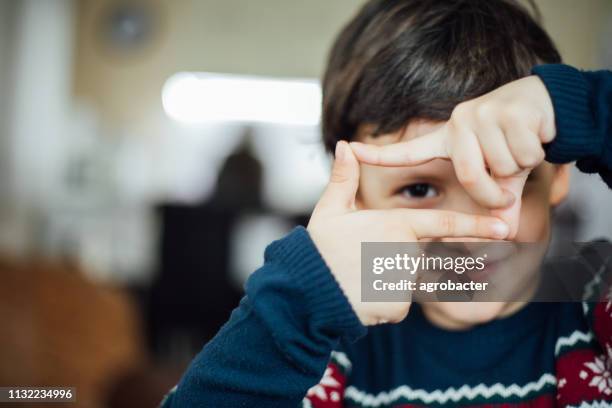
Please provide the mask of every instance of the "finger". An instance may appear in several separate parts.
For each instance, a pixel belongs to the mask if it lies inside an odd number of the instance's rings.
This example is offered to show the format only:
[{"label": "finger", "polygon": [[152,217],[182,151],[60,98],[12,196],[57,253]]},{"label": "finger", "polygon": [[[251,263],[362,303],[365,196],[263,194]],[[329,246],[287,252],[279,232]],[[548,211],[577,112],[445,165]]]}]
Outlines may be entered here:
[{"label": "finger", "polygon": [[446,132],[444,126],[434,132],[403,142],[382,146],[353,142],[350,144],[352,149],[359,161],[367,164],[385,166],[410,166],[424,163],[437,158],[448,158],[448,154],[446,150]]},{"label": "finger", "polygon": [[515,238],[518,231],[520,220],[520,214],[522,202],[522,194],[529,172],[530,171],[524,171],[517,175],[510,177],[496,179],[496,181],[500,186],[514,195],[515,199],[513,203],[508,208],[502,209],[492,210],[491,215],[499,218],[505,221],[508,225],[510,229],[508,236],[509,240]]},{"label": "finger", "polygon": [[316,211],[337,212],[341,213],[354,208],[355,197],[359,184],[359,164],[347,142],[343,141],[339,141],[336,146],[335,158],[329,182],[323,194],[316,207]]},{"label": "finger", "polygon": [[471,197],[481,205],[490,208],[503,208],[508,206],[514,199],[510,193],[504,191],[494,181],[485,168],[485,163],[479,142],[474,134],[465,130],[455,130],[451,142],[452,160],[456,175],[456,177]]},{"label": "finger", "polygon": [[517,174],[522,170],[515,161],[507,143],[508,143],[501,129],[493,124],[481,124],[478,129],[477,136],[486,162],[493,175],[499,177],[508,177]]},{"label": "finger", "polygon": [[543,144],[552,142],[556,135],[556,127],[554,117],[550,118],[544,119],[539,131],[538,135],[540,140]]},{"label": "finger", "polygon": [[545,154],[539,136],[532,132],[526,128],[515,126],[506,126],[503,129],[508,145],[516,163],[523,169],[531,169],[537,166],[544,160]]},{"label": "finger", "polygon": [[509,233],[509,228],[507,224],[501,220],[493,217],[478,215],[473,215],[450,211],[432,210],[395,209],[389,211],[393,213],[396,218],[399,225],[406,225],[413,231],[417,238],[470,237],[488,239],[505,239]]},{"label": "finger", "polygon": [[555,115],[553,104],[549,93],[541,79],[536,76],[532,77],[532,79],[540,91],[536,93],[544,96],[542,101],[544,104],[541,114],[540,125],[538,133],[539,138],[542,143],[551,143],[556,134]]}]

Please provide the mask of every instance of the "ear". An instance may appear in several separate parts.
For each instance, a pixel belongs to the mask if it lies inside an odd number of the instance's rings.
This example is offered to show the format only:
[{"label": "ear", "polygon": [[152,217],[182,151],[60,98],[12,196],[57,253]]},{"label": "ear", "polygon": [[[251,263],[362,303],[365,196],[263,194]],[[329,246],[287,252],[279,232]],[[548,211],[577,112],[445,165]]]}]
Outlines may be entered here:
[{"label": "ear", "polygon": [[563,164],[561,165],[555,165],[553,177],[550,192],[549,200],[550,204],[554,207],[558,205],[564,201],[567,196],[569,192],[570,180],[570,164]]}]

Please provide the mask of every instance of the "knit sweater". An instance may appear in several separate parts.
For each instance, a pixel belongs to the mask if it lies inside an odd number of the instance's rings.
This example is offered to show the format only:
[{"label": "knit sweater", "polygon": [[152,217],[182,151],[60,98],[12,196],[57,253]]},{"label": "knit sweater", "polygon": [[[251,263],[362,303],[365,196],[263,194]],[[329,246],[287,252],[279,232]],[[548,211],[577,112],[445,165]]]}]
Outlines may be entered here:
[{"label": "knit sweater", "polygon": [[[161,403],[164,408],[191,407],[411,407],[431,406],[580,407],[612,406],[612,291],[597,303],[531,303],[511,316],[486,323],[465,331],[447,331],[433,325],[425,318],[419,305],[413,305],[407,318],[400,324],[363,327],[305,229],[300,227],[266,249],[263,266],[250,277],[245,286],[246,294],[228,321],[196,357],[179,383]],[[612,187],[612,72],[582,72],[564,65],[537,66],[533,72],[543,80],[552,98],[556,116],[557,136],[546,148],[548,162],[563,163],[576,160],[580,170],[599,173]],[[595,269],[612,265],[612,260],[603,260]]]}]

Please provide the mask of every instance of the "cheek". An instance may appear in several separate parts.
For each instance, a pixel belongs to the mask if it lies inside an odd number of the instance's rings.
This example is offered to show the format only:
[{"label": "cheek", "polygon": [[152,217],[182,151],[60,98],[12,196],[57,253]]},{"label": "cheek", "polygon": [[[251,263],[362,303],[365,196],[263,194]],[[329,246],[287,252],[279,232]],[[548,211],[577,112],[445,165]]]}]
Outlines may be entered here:
[{"label": "cheek", "polygon": [[389,202],[391,200],[386,199],[386,193],[384,189],[385,185],[381,181],[381,177],[378,169],[365,165],[361,165],[360,170],[360,179],[356,202],[358,207],[362,209],[381,209],[390,207]]},{"label": "cheek", "polygon": [[519,228],[516,238],[517,242],[531,242],[548,240],[550,232],[550,206],[548,200],[549,187],[541,186],[543,188],[530,188],[523,196]]}]

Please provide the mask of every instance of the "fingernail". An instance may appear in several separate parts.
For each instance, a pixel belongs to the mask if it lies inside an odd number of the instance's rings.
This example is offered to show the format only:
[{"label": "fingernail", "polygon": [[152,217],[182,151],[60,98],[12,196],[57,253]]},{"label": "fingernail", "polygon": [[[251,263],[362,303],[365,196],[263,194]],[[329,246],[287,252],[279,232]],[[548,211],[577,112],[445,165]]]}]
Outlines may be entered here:
[{"label": "fingernail", "polygon": [[516,200],[516,198],[514,194],[507,190],[504,190],[505,207],[508,207],[512,205]]},{"label": "fingernail", "polygon": [[346,146],[346,142],[342,141],[342,140],[337,142],[335,150],[335,156],[336,160],[340,161],[344,161],[346,151],[345,150]]},{"label": "fingernail", "polygon": [[505,223],[500,221],[492,224],[491,228],[495,237],[501,239],[502,239],[507,237],[510,231],[510,230],[509,226]]}]

